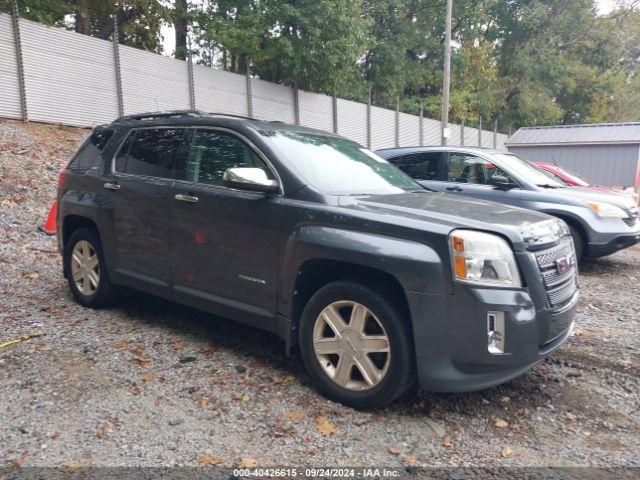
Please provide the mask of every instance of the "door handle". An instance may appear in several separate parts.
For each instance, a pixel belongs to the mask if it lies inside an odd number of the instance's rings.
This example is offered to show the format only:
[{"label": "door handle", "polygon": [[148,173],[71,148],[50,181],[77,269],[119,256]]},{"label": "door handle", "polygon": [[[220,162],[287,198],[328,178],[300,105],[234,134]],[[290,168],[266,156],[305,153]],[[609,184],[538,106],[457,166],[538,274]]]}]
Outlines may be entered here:
[{"label": "door handle", "polygon": [[122,187],[117,183],[113,183],[107,182],[103,184],[103,186],[104,188],[115,191],[119,190]]},{"label": "door handle", "polygon": [[459,192],[463,191],[463,189],[459,187],[455,186],[453,187],[446,187],[446,190],[454,192]]},{"label": "door handle", "polygon": [[193,203],[197,203],[199,199],[198,197],[189,195],[177,194],[176,193],[175,198],[176,200]]}]

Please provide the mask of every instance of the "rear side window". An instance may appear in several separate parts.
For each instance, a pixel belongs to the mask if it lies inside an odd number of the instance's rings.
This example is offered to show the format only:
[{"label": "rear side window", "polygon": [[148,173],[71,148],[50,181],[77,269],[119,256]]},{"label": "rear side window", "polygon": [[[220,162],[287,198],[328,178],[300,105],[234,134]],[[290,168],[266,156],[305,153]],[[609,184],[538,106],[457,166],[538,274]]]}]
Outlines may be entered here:
[{"label": "rear side window", "polygon": [[440,180],[440,172],[442,152],[430,152],[428,153],[417,153],[404,156],[391,161],[398,166],[403,171],[416,180]]},{"label": "rear side window", "polygon": [[69,165],[69,168],[73,170],[80,170],[84,171],[101,166],[102,164],[102,158],[101,154],[105,146],[114,134],[113,130],[101,128],[102,129],[95,129],[87,140],[80,149]]},{"label": "rear side window", "polygon": [[116,171],[128,174],[166,178],[171,178],[174,164],[178,156],[185,148],[186,130],[178,128],[159,128],[138,130],[130,134],[120,150],[116,159]]}]

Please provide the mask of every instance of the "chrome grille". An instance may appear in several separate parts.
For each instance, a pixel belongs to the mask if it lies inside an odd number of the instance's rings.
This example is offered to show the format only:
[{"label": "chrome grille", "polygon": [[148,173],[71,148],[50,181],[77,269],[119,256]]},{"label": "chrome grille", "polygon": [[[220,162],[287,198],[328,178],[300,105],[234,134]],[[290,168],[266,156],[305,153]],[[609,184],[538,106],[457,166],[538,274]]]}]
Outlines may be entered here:
[{"label": "chrome grille", "polygon": [[560,244],[547,250],[535,253],[535,255],[544,283],[549,304],[553,310],[562,310],[572,298],[578,288],[577,283],[577,269],[575,265],[571,265],[567,271],[560,273],[558,269],[557,260],[573,255],[573,259],[575,259],[575,254],[572,242],[569,238],[565,238]]},{"label": "chrome grille", "polygon": [[560,275],[554,267],[553,269],[545,270],[541,272],[543,276],[546,289],[550,289],[569,279],[576,274],[575,273],[574,268]]},{"label": "chrome grille", "polygon": [[546,269],[550,267],[555,266],[555,262],[560,258],[565,257],[573,252],[573,248],[570,240],[566,239],[567,240],[562,241],[559,245],[547,250],[537,253],[536,252],[536,257],[538,264],[541,269]]},{"label": "chrome grille", "polygon": [[549,290],[547,293],[550,302],[553,307],[564,304],[571,299],[577,290],[577,286],[575,278],[571,278],[571,280],[565,284],[554,290]]}]

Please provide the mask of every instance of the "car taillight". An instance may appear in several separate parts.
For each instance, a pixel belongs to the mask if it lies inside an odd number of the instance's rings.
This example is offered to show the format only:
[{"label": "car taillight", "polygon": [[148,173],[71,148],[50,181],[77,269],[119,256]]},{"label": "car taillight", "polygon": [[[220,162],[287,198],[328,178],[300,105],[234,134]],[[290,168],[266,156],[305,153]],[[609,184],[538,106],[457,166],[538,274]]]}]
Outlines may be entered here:
[{"label": "car taillight", "polygon": [[69,174],[68,170],[63,170],[59,175],[57,188],[59,192],[61,190]]}]

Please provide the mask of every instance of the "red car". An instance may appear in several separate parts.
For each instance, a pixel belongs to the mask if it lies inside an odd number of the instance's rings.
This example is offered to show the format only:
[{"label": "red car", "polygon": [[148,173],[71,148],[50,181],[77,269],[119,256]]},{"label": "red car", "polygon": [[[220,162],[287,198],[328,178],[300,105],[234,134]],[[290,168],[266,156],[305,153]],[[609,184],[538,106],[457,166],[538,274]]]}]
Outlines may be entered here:
[{"label": "red car", "polygon": [[558,164],[547,162],[531,162],[540,168],[552,174],[567,184],[572,186],[587,187],[596,190],[611,192],[623,195],[627,195],[633,198],[635,203],[638,204],[638,196],[632,188],[622,190],[606,187],[594,185],[574,172],[567,169]]}]

